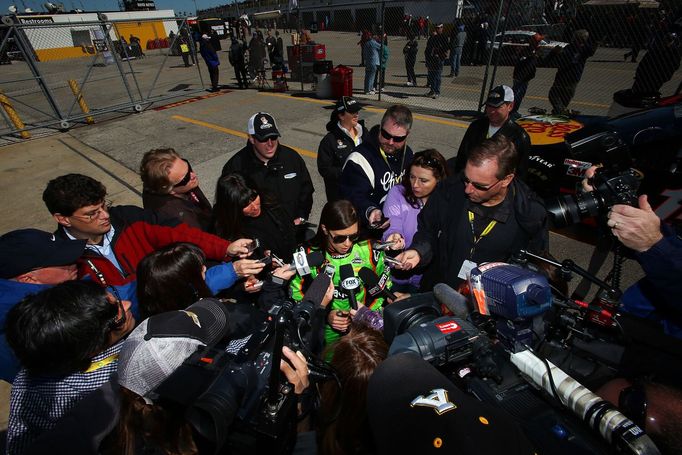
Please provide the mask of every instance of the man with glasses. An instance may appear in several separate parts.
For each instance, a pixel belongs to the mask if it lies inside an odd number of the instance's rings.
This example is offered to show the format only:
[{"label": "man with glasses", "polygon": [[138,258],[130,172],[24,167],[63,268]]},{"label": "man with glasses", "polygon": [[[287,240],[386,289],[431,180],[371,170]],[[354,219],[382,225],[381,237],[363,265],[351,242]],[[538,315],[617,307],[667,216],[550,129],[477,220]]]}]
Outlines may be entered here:
[{"label": "man with glasses", "polygon": [[517,178],[524,179],[526,174],[530,149],[530,138],[523,128],[518,125],[510,118],[514,105],[514,91],[506,85],[500,85],[491,90],[486,101],[485,110],[485,116],[471,123],[466,132],[460,144],[456,158],[448,159],[448,166],[453,174],[460,172],[465,166],[472,149],[478,146],[486,139],[502,135],[506,137],[514,143],[519,162],[515,173]]},{"label": "man with glasses", "polygon": [[374,127],[363,141],[348,157],[344,165],[339,182],[339,191],[340,197],[347,199],[353,203],[364,226],[387,228],[388,222],[382,222],[382,207],[389,190],[401,181],[412,160],[413,153],[407,142],[413,120],[410,109],[401,105],[393,105],[385,112],[380,125]]},{"label": "man with glasses", "polygon": [[7,340],[19,359],[23,368],[15,378],[11,392],[9,420],[7,434],[7,454],[23,454],[33,441],[50,428],[80,400],[108,381],[117,368],[118,355],[123,343],[123,339],[134,327],[135,321],[130,311],[130,302],[117,299],[95,283],[87,281],[67,281],[24,299],[7,314]]},{"label": "man with glasses", "polygon": [[314,187],[305,163],[297,152],[279,142],[280,133],[273,117],[269,113],[259,112],[250,117],[247,126],[249,136],[246,146],[229,159],[223,168],[221,177],[233,172],[238,172],[251,178],[257,186],[259,191],[263,192],[272,197],[276,197],[286,212],[294,225],[302,225],[308,218],[312,207]]},{"label": "man with glasses", "polygon": [[231,242],[183,224],[160,223],[156,216],[134,206],[120,206],[110,207],[106,199],[106,189],[102,183],[87,176],[79,174],[67,174],[50,181],[43,193],[43,201],[59,225],[55,234],[58,238],[87,240],[86,251],[78,261],[80,277],[87,275],[103,286],[125,285],[134,281],[138,263],[148,254],[166,245],[177,242],[194,243],[202,249],[208,259],[219,261],[248,253],[247,245],[251,240],[241,239]]},{"label": "man with glasses", "polygon": [[547,213],[541,201],[522,181],[514,177],[519,160],[513,142],[500,134],[485,141],[471,151],[463,172],[446,180],[437,187],[418,216],[418,228],[410,247],[395,258],[403,264],[396,267],[408,270],[420,265],[427,267],[421,283],[422,289],[429,290],[437,283],[443,282],[456,289],[467,277],[471,269],[484,262],[508,261],[520,248],[542,253],[548,249]]},{"label": "man with glasses", "polygon": [[212,219],[212,206],[200,188],[198,178],[189,161],[180,157],[178,153],[172,148],[152,149],[144,155],[140,167],[140,173],[143,184],[143,209],[154,212],[161,219],[184,223],[196,228],[210,232]]}]

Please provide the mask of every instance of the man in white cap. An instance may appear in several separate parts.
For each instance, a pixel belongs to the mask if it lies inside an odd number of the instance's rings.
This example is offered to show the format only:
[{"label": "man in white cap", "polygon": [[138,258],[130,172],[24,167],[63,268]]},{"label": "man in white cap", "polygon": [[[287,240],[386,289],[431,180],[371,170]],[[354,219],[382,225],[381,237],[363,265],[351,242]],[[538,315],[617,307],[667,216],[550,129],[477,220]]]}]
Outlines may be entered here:
[{"label": "man in white cap", "polygon": [[510,117],[514,104],[514,93],[512,89],[504,84],[490,90],[485,107],[485,116],[471,123],[461,141],[457,156],[448,160],[448,166],[453,174],[462,171],[465,166],[471,150],[482,143],[486,139],[492,138],[498,135],[503,135],[514,143],[519,159],[519,165],[516,171],[516,176],[522,179],[525,178],[530,147],[530,138],[523,128],[516,124]]},{"label": "man in white cap", "polygon": [[314,188],[304,160],[297,152],[279,142],[280,133],[272,115],[264,112],[258,112],[250,117],[247,127],[249,137],[246,146],[229,159],[223,168],[221,177],[233,172],[238,172],[251,178],[261,191],[265,191],[272,196],[276,196],[294,224],[298,225],[308,219],[312,206]]}]

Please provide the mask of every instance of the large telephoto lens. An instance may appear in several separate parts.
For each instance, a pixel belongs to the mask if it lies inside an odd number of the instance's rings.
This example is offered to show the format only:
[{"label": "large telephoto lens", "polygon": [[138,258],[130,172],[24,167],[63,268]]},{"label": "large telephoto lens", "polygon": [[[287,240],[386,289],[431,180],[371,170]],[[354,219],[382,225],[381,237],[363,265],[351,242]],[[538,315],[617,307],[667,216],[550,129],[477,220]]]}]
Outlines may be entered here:
[{"label": "large telephoto lens", "polygon": [[596,191],[591,192],[577,193],[574,195],[564,195],[553,198],[545,199],[545,205],[551,221],[554,227],[561,228],[575,224],[584,219],[598,215],[602,206],[602,199]]}]

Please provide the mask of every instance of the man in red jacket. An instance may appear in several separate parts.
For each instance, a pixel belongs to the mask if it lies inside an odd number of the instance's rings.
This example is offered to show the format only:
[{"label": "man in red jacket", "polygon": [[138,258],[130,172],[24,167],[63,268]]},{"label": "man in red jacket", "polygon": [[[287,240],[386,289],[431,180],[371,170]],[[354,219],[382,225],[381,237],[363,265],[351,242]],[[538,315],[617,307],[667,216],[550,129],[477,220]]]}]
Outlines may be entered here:
[{"label": "man in red jacket", "polygon": [[136,269],[140,260],[157,249],[175,242],[190,242],[200,247],[208,259],[223,261],[235,256],[245,256],[248,252],[247,245],[250,239],[240,239],[231,243],[216,236],[208,234],[184,224],[160,224],[154,215],[134,206],[112,206],[105,200],[106,189],[101,182],[80,174],[67,174],[50,181],[43,193],[43,199],[48,209],[59,225],[55,235],[64,238],[87,240],[85,252],[78,262],[80,276],[90,275],[92,279],[104,285],[122,285],[135,280]]}]

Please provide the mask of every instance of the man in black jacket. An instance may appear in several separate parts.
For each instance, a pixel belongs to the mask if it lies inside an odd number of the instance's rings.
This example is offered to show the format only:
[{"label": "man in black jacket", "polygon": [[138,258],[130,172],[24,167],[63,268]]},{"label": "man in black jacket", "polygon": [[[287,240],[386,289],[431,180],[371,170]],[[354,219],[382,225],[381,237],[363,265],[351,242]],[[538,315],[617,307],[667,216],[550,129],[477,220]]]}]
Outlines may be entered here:
[{"label": "man in black jacket", "polygon": [[429,84],[430,90],[425,96],[435,98],[440,97],[441,79],[444,61],[447,57],[449,46],[447,38],[443,34],[443,24],[438,24],[436,28],[436,33],[429,38],[426,45],[425,54],[425,59],[428,72],[427,77]]},{"label": "man in black jacket", "polygon": [[247,127],[249,136],[247,145],[233,156],[223,168],[221,177],[232,172],[238,172],[251,177],[258,187],[259,191],[264,191],[277,198],[293,223],[297,226],[308,219],[312,206],[314,188],[308,171],[305,162],[297,152],[290,148],[279,143],[280,133],[273,117],[267,113],[260,112],[255,114],[249,119]]},{"label": "man in black jacket", "polygon": [[[404,105],[393,105],[385,113],[380,124],[371,129],[366,139],[349,156],[344,165],[339,182],[339,194],[341,198],[351,201],[358,212],[363,226],[374,226],[382,220],[382,207],[388,191],[395,185],[400,183],[413,158],[412,149],[406,144],[413,121],[412,112]],[[384,230],[389,224],[383,223],[380,227]]]},{"label": "man in black jacket", "polygon": [[513,78],[514,105],[512,111],[512,116],[518,113],[521,103],[526,93],[530,80],[535,79],[538,60],[537,49],[539,44],[543,39],[542,35],[537,33],[529,39],[528,46],[521,54],[514,67]]},{"label": "man in black jacket", "polygon": [[486,139],[503,135],[513,142],[519,158],[519,163],[514,174],[521,179],[525,179],[530,148],[530,138],[523,128],[516,124],[510,117],[514,104],[514,93],[511,88],[505,85],[500,85],[491,90],[486,101],[485,116],[471,123],[466,132],[460,144],[457,156],[448,160],[447,164],[452,174],[460,172],[465,166],[472,149],[478,146]]},{"label": "man in black jacket", "polygon": [[430,290],[435,283],[443,282],[456,289],[467,276],[471,269],[484,262],[507,261],[517,250],[526,249],[537,252],[547,251],[548,245],[547,215],[543,204],[524,183],[515,178],[515,171],[519,161],[513,142],[500,135],[485,141],[471,151],[464,171],[441,182],[418,217],[418,229],[409,248],[395,258],[403,264],[397,267],[408,270],[420,265],[427,266],[421,284],[423,290]]}]

